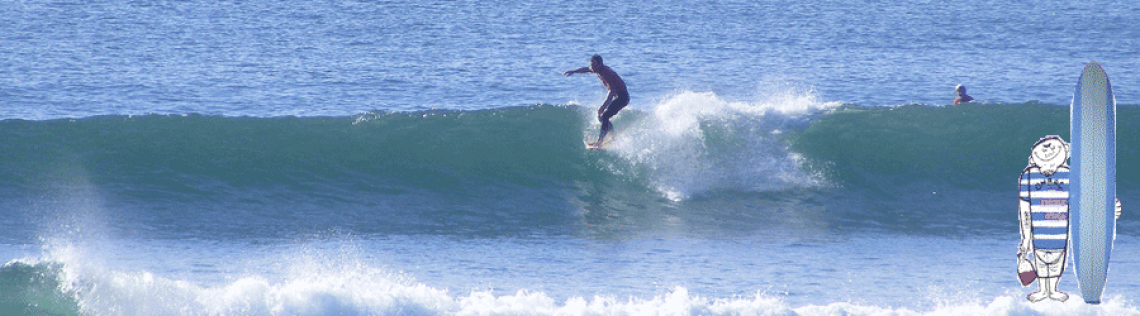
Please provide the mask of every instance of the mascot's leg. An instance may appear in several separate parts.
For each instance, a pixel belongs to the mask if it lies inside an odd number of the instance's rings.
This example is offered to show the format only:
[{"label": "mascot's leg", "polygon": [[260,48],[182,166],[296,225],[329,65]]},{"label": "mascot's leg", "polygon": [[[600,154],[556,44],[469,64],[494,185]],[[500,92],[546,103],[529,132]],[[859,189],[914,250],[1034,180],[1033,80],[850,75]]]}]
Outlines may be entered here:
[{"label": "mascot's leg", "polygon": [[1060,292],[1057,288],[1065,263],[1065,250],[1040,250],[1035,250],[1038,278],[1039,291],[1028,295],[1027,299],[1032,302],[1036,302],[1048,298],[1059,301],[1065,301],[1068,297],[1067,293]]}]

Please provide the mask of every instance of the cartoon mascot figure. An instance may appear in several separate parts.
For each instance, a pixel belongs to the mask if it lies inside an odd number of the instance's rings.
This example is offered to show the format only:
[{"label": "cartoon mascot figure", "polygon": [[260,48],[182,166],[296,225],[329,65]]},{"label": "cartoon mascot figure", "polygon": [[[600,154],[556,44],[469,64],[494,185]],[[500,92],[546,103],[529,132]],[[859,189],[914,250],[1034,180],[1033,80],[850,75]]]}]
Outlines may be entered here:
[{"label": "cartoon mascot figure", "polygon": [[[1032,302],[1038,302],[1047,298],[1064,302],[1069,296],[1057,290],[1057,285],[1066,265],[1066,255],[1069,238],[1069,167],[1067,163],[1070,153],[1069,144],[1056,135],[1050,135],[1037,141],[1032,148],[1028,165],[1021,174],[1019,181],[1019,212],[1021,240],[1018,249],[1018,275],[1023,286],[1027,286],[1036,280],[1038,284],[1038,291],[1028,294],[1027,299]],[[1115,218],[1119,218],[1121,214],[1121,203],[1118,198],[1115,202]]]},{"label": "cartoon mascot figure", "polygon": [[1069,145],[1058,136],[1050,135],[1040,140],[1033,145],[1027,166],[1021,174],[1019,181],[1019,214],[1021,239],[1018,250],[1018,271],[1023,286],[1027,286],[1035,280],[1038,282],[1038,291],[1028,294],[1027,299],[1032,302],[1038,302],[1047,298],[1062,302],[1068,299],[1068,295],[1057,290],[1057,286],[1066,264],[1066,254],[1069,236],[1068,216],[1069,180]]}]

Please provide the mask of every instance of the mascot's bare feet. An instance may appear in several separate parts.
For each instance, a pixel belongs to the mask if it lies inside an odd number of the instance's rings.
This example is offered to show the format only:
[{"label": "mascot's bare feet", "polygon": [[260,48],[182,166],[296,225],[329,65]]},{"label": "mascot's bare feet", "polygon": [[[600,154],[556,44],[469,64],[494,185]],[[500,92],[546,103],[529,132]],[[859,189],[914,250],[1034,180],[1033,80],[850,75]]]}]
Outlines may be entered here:
[{"label": "mascot's bare feet", "polygon": [[1025,297],[1031,302],[1038,302],[1043,300],[1049,297],[1049,294],[1042,291],[1038,291],[1040,292],[1035,292],[1031,293]]},{"label": "mascot's bare feet", "polygon": [[1057,291],[1059,292],[1054,292],[1049,295],[1050,299],[1062,302],[1064,302],[1070,297],[1065,293],[1061,292]]}]

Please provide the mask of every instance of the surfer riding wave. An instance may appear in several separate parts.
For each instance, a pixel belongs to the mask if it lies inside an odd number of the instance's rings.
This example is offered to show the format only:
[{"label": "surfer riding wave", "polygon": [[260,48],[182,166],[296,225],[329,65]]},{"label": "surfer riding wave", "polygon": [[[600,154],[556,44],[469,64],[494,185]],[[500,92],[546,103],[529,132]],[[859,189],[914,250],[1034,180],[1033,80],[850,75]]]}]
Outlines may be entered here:
[{"label": "surfer riding wave", "polygon": [[591,59],[591,64],[590,66],[564,72],[563,75],[568,76],[579,73],[595,73],[609,92],[606,99],[598,110],[598,118],[602,125],[599,136],[598,141],[588,145],[593,148],[600,148],[606,135],[613,129],[610,119],[629,103],[629,96],[624,81],[610,68],[604,64],[601,55],[594,55]]}]

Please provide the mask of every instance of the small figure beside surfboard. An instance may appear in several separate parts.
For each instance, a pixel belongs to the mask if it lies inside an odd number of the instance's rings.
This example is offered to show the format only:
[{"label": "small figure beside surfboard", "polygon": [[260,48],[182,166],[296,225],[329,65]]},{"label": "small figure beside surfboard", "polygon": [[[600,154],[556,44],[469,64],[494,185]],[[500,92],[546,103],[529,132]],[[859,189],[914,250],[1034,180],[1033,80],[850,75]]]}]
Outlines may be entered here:
[{"label": "small figure beside surfboard", "polygon": [[587,144],[585,148],[592,149],[600,149],[606,144],[604,141],[605,137],[613,128],[610,119],[629,103],[629,96],[624,81],[610,68],[604,64],[601,55],[592,55],[590,66],[564,72],[563,75],[568,76],[579,73],[595,73],[609,92],[606,99],[598,110],[598,119],[602,125],[597,142]]},{"label": "small figure beside surfboard", "polygon": [[[1018,249],[1017,271],[1023,287],[1037,281],[1040,289],[1026,296],[1032,302],[1050,299],[1064,302],[1069,296],[1057,290],[1057,285],[1064,270],[1067,257],[1072,259],[1082,297],[1086,303],[1099,304],[1104,290],[1112,244],[1115,237],[1115,222],[1121,212],[1121,203],[1116,197],[1116,109],[1110,83],[1102,67],[1094,62],[1087,65],[1081,74],[1071,106],[1071,145],[1055,135],[1044,137],[1033,146],[1027,166],[1019,179],[1019,212],[1021,239]],[[1072,166],[1065,162],[1071,158]]]}]

